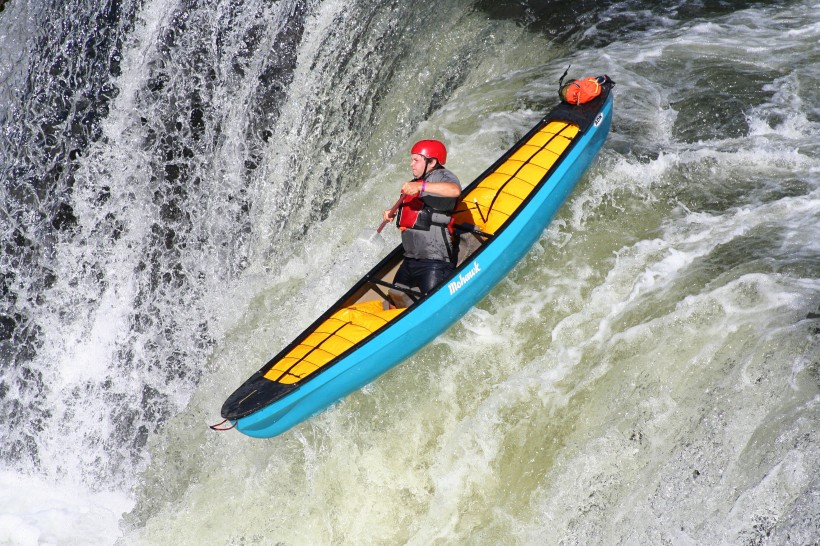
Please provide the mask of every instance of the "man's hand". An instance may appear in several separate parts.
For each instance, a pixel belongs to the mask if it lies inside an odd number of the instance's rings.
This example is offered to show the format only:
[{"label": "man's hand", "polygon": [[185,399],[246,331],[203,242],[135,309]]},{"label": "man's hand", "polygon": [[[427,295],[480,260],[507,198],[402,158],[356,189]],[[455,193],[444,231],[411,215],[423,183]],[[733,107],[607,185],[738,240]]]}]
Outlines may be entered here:
[{"label": "man's hand", "polygon": [[401,189],[401,193],[408,195],[415,195],[421,192],[422,183],[415,181],[410,181],[405,183],[404,183]]}]

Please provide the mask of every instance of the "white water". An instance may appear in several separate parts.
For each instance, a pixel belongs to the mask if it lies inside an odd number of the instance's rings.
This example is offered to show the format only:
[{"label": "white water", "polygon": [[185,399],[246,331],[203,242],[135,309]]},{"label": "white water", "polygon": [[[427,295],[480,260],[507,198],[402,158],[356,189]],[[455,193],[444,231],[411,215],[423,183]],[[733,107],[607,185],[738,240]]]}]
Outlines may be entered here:
[{"label": "white water", "polygon": [[[54,413],[37,444],[41,463],[4,470],[0,520],[9,544],[107,544],[121,536],[124,544],[521,543],[807,544],[818,540],[818,314],[820,307],[820,161],[817,144],[818,20],[810,1],[681,23],[668,19],[599,48],[568,50],[513,25],[455,8],[439,21],[448,31],[433,45],[428,74],[415,55],[390,57],[378,44],[413,48],[413,19],[392,28],[387,10],[361,28],[367,9],[343,2],[311,3],[297,54],[292,87],[257,171],[242,171],[250,90],[239,83],[211,94],[224,111],[223,135],[194,169],[203,175],[190,240],[207,240],[181,257],[189,277],[204,280],[158,296],[147,312],[173,332],[156,348],[158,327],[134,335],[131,303],[147,281],[133,272],[150,247],[150,226],[161,214],[151,196],[151,149],[140,153],[144,130],[135,113],[149,65],[174,6],[158,1],[142,8],[134,41],[124,54],[121,90],[105,123],[107,141],[94,146],[82,167],[74,204],[85,241],[60,248],[56,308],[39,318],[48,333],[36,366],[57,381],[43,404]],[[570,61],[578,72],[608,72],[617,82],[615,125],[601,157],[528,257],[488,298],[436,342],[361,392],[276,440],[262,441],[208,430],[227,394],[314,318],[398,238],[389,231],[385,245],[363,245],[354,235],[375,224],[407,170],[404,145],[427,134],[447,139],[453,169],[467,182],[525,132],[554,101],[556,78]],[[140,395],[147,386],[165,393],[168,419],[143,448],[122,440],[106,393],[123,393],[122,411],[133,411],[137,423],[151,421]],[[425,103],[459,43],[481,44],[478,59],[463,59],[467,74],[425,120]],[[93,196],[102,182],[115,185],[113,205],[127,226],[116,243],[94,234],[111,208],[95,208]],[[250,234],[231,246],[237,205],[229,198],[242,192],[250,204]],[[197,371],[179,379],[150,363],[183,345],[183,366]],[[339,53],[358,32],[369,37],[346,69],[335,73]],[[355,95],[362,78],[388,79],[377,106],[367,86]],[[716,107],[702,89],[714,81],[733,98]],[[264,27],[278,29],[293,6],[279,5]],[[104,284],[76,268],[81,263],[102,264]],[[205,318],[211,344],[197,346],[196,325]],[[365,129],[341,117],[352,109],[369,121]],[[322,221],[314,204],[339,197]],[[122,345],[145,358],[120,360]],[[326,147],[325,133],[333,134],[340,147]],[[241,258],[248,262],[236,271],[226,264]],[[739,116],[721,116],[721,109],[739,108]],[[365,55],[386,55],[384,67]],[[112,370],[111,362],[139,364]]]},{"label": "white water", "polygon": [[83,544],[87,545],[110,544],[120,534],[119,523],[121,516],[133,507],[133,501],[120,492],[87,492],[82,484],[56,484],[37,478],[22,476],[12,472],[5,471],[0,474],[0,543],[18,546]]}]

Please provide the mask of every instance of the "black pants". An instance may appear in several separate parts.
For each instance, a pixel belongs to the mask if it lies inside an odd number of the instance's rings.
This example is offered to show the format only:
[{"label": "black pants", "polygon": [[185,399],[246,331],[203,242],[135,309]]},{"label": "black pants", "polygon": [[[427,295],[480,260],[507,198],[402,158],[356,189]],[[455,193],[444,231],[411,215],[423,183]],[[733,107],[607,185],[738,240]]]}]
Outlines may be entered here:
[{"label": "black pants", "polygon": [[421,292],[425,294],[429,292],[450,276],[451,276],[455,269],[454,265],[448,261],[406,258],[395,275],[394,283],[401,284],[410,287],[418,287]]}]

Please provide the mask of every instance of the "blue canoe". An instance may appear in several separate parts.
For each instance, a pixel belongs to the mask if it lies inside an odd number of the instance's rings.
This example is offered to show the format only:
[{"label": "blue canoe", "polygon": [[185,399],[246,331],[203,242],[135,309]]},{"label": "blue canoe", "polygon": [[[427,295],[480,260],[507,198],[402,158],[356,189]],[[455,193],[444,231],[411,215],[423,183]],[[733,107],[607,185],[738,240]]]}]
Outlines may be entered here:
[{"label": "blue canoe", "polygon": [[[282,433],[372,381],[425,346],[454,323],[485,296],[527,253],[594,160],[610,129],[613,108],[612,82],[607,80],[598,98],[579,106],[562,103],[464,190],[455,214],[460,254],[455,275],[426,295],[391,284],[402,258],[402,246],[398,246],[298,337],[243,384],[223,404],[221,415],[241,432],[252,437],[268,438]],[[396,290],[406,294],[407,306],[396,309],[387,303]]]}]

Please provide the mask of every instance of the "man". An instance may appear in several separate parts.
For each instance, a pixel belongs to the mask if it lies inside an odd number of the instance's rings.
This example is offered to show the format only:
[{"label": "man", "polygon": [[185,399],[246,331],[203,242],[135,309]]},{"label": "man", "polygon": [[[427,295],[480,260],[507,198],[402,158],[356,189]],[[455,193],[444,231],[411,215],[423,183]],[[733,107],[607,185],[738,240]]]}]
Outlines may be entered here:
[{"label": "man", "polygon": [[429,292],[453,273],[456,259],[451,236],[448,226],[462,190],[459,180],[453,173],[444,167],[447,153],[444,144],[436,140],[421,140],[411,148],[411,168],[414,179],[403,184],[401,189],[404,199],[396,214],[387,209],[383,214],[384,221],[390,221],[397,216],[397,223],[402,232],[402,242],[405,258],[395,277],[394,284],[417,288],[423,293]]}]

